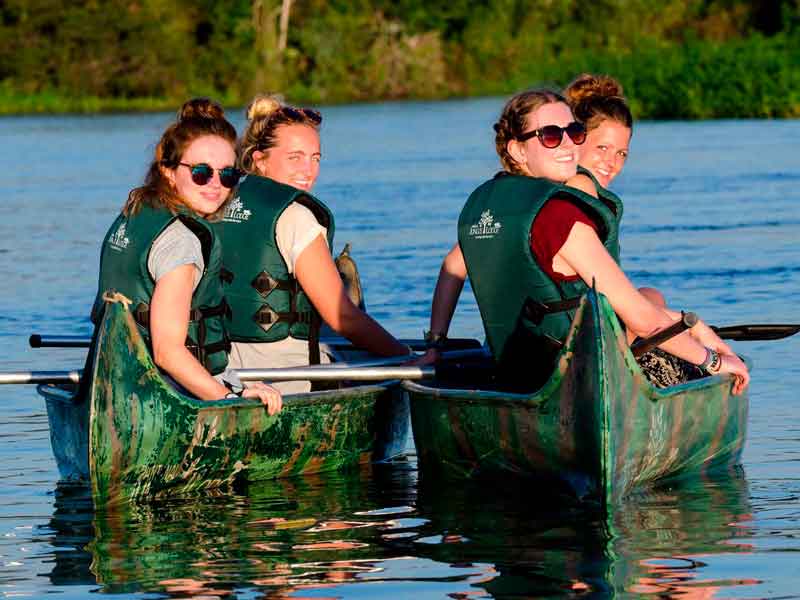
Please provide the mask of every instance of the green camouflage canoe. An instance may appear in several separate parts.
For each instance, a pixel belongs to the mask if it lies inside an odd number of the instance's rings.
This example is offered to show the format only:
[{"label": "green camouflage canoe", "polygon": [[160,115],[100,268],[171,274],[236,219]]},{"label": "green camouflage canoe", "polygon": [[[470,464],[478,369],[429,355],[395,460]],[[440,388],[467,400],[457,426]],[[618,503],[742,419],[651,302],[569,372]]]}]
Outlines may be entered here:
[{"label": "green camouflage canoe", "polygon": [[665,389],[655,388],[644,376],[629,349],[624,332],[606,299],[590,291],[580,305],[554,372],[539,391],[529,395],[420,385],[409,381],[402,384],[410,394],[412,427],[420,467],[425,470],[466,477],[482,474],[527,474],[552,486],[551,490],[613,504],[634,489],[659,480],[730,466],[739,461],[746,433],[748,395],[733,396],[731,376],[707,377]]},{"label": "green camouflage canoe", "polygon": [[63,480],[90,480],[95,501],[106,503],[127,498],[210,488],[228,484],[238,477],[258,480],[335,470],[400,454],[405,447],[408,428],[408,399],[397,384],[370,385],[285,396],[283,411],[270,417],[259,401],[244,399],[203,401],[180,394],[159,374],[129,312],[122,303],[109,303],[98,336],[97,350],[91,371],[92,383],[85,401],[73,390],[51,386],[39,386],[40,393],[46,397],[54,453]]}]

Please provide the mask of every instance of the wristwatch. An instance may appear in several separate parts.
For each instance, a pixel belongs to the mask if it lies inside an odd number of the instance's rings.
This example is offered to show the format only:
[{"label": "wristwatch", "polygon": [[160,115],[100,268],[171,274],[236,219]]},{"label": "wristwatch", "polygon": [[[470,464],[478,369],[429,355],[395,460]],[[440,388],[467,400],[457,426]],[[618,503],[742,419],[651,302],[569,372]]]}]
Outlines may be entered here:
[{"label": "wristwatch", "polygon": [[705,372],[711,375],[718,373],[722,365],[722,361],[719,353],[711,348],[706,348],[706,358],[698,367]]},{"label": "wristwatch", "polygon": [[444,349],[447,341],[447,335],[443,333],[428,331],[424,331],[424,339],[426,350],[434,349],[440,351]]}]

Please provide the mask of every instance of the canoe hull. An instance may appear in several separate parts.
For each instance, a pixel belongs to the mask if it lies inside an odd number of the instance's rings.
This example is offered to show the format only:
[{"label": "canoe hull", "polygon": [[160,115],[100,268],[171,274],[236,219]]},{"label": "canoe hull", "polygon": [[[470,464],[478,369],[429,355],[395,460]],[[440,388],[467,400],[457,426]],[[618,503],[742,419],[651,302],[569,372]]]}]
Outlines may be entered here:
[{"label": "canoe hull", "polygon": [[136,330],[131,314],[120,304],[107,304],[92,372],[93,382],[89,399],[76,402],[66,391],[47,386],[39,387],[47,399],[54,453],[63,479],[89,479],[95,500],[104,503],[131,497],[152,496],[224,486],[239,478],[253,481],[341,469],[403,453],[408,433],[408,399],[398,385],[382,384],[286,396],[284,409],[275,416],[268,415],[258,400],[236,399],[205,402],[180,394],[161,376]]},{"label": "canoe hull", "polygon": [[439,471],[462,477],[515,474],[533,477],[551,486],[553,491],[612,504],[639,487],[661,480],[731,466],[739,462],[746,433],[748,398],[731,394],[731,379],[722,376],[710,377],[662,390],[652,387],[635,362],[614,314],[604,297],[590,293],[581,305],[553,375],[537,393],[528,395],[439,388],[403,382],[411,400],[412,429],[420,465],[424,471]]}]

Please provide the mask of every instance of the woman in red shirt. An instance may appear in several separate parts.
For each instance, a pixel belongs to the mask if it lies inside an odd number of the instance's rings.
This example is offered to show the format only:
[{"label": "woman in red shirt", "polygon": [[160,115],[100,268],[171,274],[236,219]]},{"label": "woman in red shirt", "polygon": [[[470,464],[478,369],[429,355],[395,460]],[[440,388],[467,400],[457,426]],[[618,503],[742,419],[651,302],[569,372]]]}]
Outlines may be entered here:
[{"label": "woman in red shirt", "polygon": [[[589,283],[594,281],[598,291],[605,295],[632,335],[646,337],[675,323],[675,312],[666,310],[660,302],[634,287],[605,248],[591,219],[571,202],[556,197],[546,202],[531,226],[531,252],[540,268],[554,280],[580,279]],[[588,190],[584,175],[577,175],[578,145],[570,138],[568,126],[575,120],[567,101],[557,93],[530,91],[516,95],[509,100],[495,128],[497,150],[506,172],[540,178],[581,188],[597,197],[597,189]],[[718,354],[721,358],[712,362],[717,372],[733,373],[736,377],[734,392],[741,393],[750,380],[746,365],[702,321],[689,331],[662,344],[662,349],[695,365],[703,364]],[[457,245],[445,256],[433,300],[430,332],[425,336],[431,347],[422,362],[434,362],[437,357],[437,345],[445,336],[467,272],[461,248]],[[600,173],[605,181],[611,181],[621,167],[614,172]],[[552,132],[559,133],[558,139],[544,139]]]}]

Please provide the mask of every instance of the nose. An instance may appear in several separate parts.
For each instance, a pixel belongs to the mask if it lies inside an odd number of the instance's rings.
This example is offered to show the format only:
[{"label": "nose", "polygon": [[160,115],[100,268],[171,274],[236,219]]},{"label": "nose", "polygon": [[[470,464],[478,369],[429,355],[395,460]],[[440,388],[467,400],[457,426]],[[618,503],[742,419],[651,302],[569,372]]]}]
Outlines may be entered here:
[{"label": "nose", "polygon": [[220,174],[219,170],[215,169],[214,168],[211,179],[209,180],[208,185],[215,187],[213,188],[218,188],[223,187],[221,183]]}]

